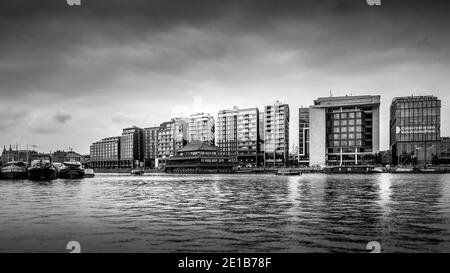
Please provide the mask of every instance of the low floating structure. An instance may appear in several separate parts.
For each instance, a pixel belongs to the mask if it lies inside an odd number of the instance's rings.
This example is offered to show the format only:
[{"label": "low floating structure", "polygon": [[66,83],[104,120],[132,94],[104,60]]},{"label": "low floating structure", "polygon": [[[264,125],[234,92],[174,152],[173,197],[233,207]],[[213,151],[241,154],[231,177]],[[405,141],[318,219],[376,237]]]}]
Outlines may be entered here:
[{"label": "low floating structure", "polygon": [[181,149],[177,151],[176,155],[167,159],[166,161],[165,172],[170,173],[232,173],[236,164],[235,157],[232,157],[219,155],[219,148],[202,142],[193,142],[188,144]]},{"label": "low floating structure", "polygon": [[8,162],[5,166],[1,168],[1,177],[7,179],[26,179],[28,178],[28,174],[26,166],[26,163],[23,162],[13,161],[12,162]]},{"label": "low floating structure", "polygon": [[324,173],[339,174],[362,174],[377,173],[377,172],[374,167],[370,166],[333,166],[329,167],[325,167],[323,170]]},{"label": "low floating structure", "polygon": [[296,169],[284,168],[285,169],[281,169],[276,172],[276,175],[285,176],[300,175],[302,174],[300,170]]}]

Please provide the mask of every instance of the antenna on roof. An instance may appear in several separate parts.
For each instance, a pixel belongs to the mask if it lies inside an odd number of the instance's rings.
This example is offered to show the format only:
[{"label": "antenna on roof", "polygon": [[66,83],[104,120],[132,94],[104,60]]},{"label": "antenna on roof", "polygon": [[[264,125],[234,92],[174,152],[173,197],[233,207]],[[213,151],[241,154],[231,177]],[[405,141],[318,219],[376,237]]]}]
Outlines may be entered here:
[{"label": "antenna on roof", "polygon": [[330,97],[333,97],[332,91],[330,89]]}]

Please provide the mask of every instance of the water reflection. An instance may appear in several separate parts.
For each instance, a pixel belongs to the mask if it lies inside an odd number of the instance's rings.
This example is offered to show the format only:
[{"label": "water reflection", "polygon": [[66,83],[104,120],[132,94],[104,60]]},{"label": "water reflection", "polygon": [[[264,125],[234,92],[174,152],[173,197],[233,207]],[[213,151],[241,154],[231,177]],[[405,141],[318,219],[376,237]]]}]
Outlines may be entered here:
[{"label": "water reflection", "polygon": [[391,194],[392,192],[391,188],[393,179],[396,177],[391,174],[380,174],[378,179],[379,181],[379,205],[383,208],[384,212],[384,214],[389,212],[389,207],[391,200]]},{"label": "water reflection", "polygon": [[278,252],[364,252],[367,241],[380,241],[383,251],[392,252],[440,252],[449,251],[450,233],[450,188],[448,184],[448,175],[417,176],[384,174],[374,175],[333,176],[318,174],[307,174],[296,177],[279,177],[271,175],[170,175],[153,174],[141,177],[134,177],[122,175],[100,175],[93,179],[79,180],[56,180],[49,183],[36,183],[25,181],[0,181],[0,251],[65,252],[66,241],[77,240],[82,243],[84,252],[188,252],[193,251]]},{"label": "water reflection", "polygon": [[445,192],[443,190],[443,185],[446,181],[443,176],[432,176],[418,175],[413,179],[410,177],[400,177],[393,182],[392,187],[390,214],[391,224],[389,228],[391,236],[387,242],[386,247],[389,251],[399,251],[404,248],[409,251],[428,252],[442,251],[441,246],[448,245],[449,228],[448,221],[449,213],[442,210],[442,206],[449,206],[440,202],[443,193],[448,194],[448,186]]}]

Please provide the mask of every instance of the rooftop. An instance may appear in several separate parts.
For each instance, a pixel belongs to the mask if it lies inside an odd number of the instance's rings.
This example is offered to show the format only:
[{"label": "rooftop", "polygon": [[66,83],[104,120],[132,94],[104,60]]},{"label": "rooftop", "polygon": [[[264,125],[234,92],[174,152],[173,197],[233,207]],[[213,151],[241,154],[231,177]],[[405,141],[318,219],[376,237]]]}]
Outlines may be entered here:
[{"label": "rooftop", "polygon": [[420,96],[416,96],[412,95],[410,96],[398,97],[394,97],[392,102],[395,103],[399,101],[416,101],[433,100],[438,100],[438,98],[432,95]]},{"label": "rooftop", "polygon": [[188,144],[178,151],[179,153],[186,152],[207,151],[208,152],[218,152],[219,150],[219,148],[214,146],[212,146],[204,142],[195,141]]},{"label": "rooftop", "polygon": [[335,107],[339,106],[374,105],[379,105],[381,97],[378,95],[374,95],[351,96],[345,95],[347,96],[337,96],[325,97],[321,97],[315,100],[314,101],[314,107]]}]

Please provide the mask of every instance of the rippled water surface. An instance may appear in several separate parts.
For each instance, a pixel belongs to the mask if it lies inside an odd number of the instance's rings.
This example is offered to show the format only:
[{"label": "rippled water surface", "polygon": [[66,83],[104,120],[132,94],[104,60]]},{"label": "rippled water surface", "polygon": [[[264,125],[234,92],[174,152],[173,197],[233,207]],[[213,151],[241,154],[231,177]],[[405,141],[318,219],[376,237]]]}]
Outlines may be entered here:
[{"label": "rippled water surface", "polygon": [[364,252],[368,241],[379,241],[384,252],[450,252],[450,175],[397,175],[387,174],[365,175],[340,175],[306,174],[302,176],[282,177],[271,175],[179,175],[151,174],[141,177],[133,177],[126,175],[106,175],[98,174],[96,178],[80,180],[56,180],[49,183],[0,180],[0,252],[68,252],[65,248],[68,241],[79,241],[83,252],[232,252]]}]

